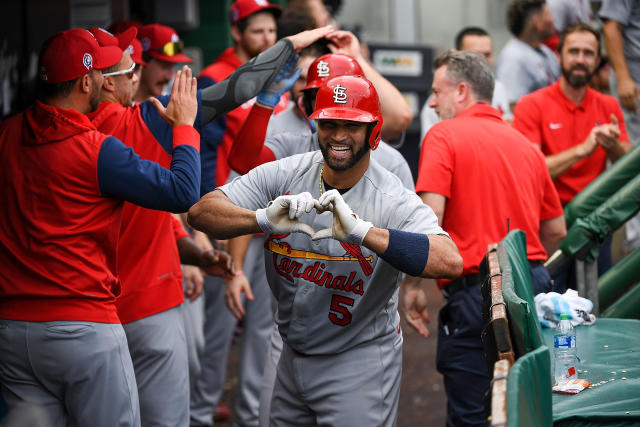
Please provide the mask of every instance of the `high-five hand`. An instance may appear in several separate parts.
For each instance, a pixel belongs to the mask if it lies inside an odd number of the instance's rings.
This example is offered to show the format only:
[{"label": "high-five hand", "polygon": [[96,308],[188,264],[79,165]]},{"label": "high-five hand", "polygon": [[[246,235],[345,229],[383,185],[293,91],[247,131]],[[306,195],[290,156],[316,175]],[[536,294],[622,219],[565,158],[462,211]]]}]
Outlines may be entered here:
[{"label": "high-five hand", "polygon": [[173,127],[184,125],[193,125],[198,112],[197,89],[197,81],[192,75],[191,69],[185,65],[181,70],[177,71],[173,85],[169,103],[166,108],[162,104],[157,98],[150,98],[149,100],[155,107],[158,111],[160,115],[167,123]]}]

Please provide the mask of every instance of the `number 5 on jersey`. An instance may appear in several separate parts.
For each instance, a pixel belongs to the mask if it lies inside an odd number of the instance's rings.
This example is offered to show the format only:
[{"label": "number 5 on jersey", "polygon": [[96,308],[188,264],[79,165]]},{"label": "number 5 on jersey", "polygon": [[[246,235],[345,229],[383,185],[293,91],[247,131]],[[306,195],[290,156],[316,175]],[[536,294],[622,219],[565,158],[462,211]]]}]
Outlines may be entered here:
[{"label": "number 5 on jersey", "polygon": [[345,326],[351,323],[352,315],[348,308],[354,306],[354,299],[333,293],[332,297],[330,311],[328,315],[329,319],[335,324],[341,326]]}]

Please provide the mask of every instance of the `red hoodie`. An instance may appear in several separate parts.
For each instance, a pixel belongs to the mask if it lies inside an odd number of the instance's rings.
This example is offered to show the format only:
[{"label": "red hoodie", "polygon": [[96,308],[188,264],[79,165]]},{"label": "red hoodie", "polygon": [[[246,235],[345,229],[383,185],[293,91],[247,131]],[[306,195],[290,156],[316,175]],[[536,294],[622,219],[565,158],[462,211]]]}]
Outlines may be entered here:
[{"label": "red hoodie", "polygon": [[172,129],[175,143],[172,170],[167,170],[152,162],[143,161],[119,141],[98,131],[87,117],[75,111],[56,108],[37,102],[30,108],[0,124],[0,267],[0,318],[30,321],[72,320],[119,323],[114,302],[120,291],[116,268],[116,251],[123,205],[121,199],[131,200],[151,208],[182,211],[198,200],[200,167],[198,152],[199,140],[197,132],[189,125]]},{"label": "red hoodie", "polygon": [[[216,174],[216,184],[220,186],[225,184],[231,170],[228,161],[231,148],[238,133],[243,124],[246,120],[252,107],[255,103],[255,97],[238,107],[225,115],[226,121],[226,131],[223,137],[222,142],[218,147],[218,154]],[[233,47],[225,49],[215,62],[203,69],[198,78],[198,87],[201,88],[207,87],[226,78],[234,71],[243,64],[239,58],[235,55]],[[275,115],[287,109],[289,101],[289,95],[287,91],[281,98],[274,110]]]},{"label": "red hoodie", "polygon": [[[187,235],[180,222],[175,220],[169,212],[147,209],[125,201],[118,250],[118,274],[122,284],[122,291],[116,302],[119,316],[122,323],[128,323],[161,312],[178,305],[184,301],[181,268],[176,242]],[[144,159],[156,162],[167,169],[171,165],[171,157],[172,137],[169,125],[161,119],[150,102],[145,102],[132,107],[125,107],[117,103],[107,102],[101,104],[97,110],[89,115],[93,124],[101,131],[119,138]],[[150,130],[147,121],[154,132]]]}]

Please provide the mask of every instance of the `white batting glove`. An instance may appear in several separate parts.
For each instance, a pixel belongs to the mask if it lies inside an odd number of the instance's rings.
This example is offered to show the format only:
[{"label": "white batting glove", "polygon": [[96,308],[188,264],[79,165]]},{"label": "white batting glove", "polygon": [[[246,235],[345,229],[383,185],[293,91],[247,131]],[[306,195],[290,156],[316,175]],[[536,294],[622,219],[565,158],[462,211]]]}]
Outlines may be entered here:
[{"label": "white batting glove", "polygon": [[332,189],[322,194],[318,200],[318,204],[316,208],[320,213],[328,210],[333,212],[333,224],[332,228],[328,228],[317,231],[311,239],[318,240],[326,238],[334,238],[343,242],[350,243],[355,243],[361,245],[369,229],[373,227],[372,223],[363,220],[353,213],[351,209],[336,189]]},{"label": "white batting glove", "polygon": [[294,232],[300,232],[313,237],[314,232],[313,228],[307,224],[299,221],[299,218],[305,213],[311,212],[317,202],[308,191],[297,195],[287,195],[278,197],[265,208],[256,210],[256,217],[258,224],[265,234],[269,233],[282,234]]}]

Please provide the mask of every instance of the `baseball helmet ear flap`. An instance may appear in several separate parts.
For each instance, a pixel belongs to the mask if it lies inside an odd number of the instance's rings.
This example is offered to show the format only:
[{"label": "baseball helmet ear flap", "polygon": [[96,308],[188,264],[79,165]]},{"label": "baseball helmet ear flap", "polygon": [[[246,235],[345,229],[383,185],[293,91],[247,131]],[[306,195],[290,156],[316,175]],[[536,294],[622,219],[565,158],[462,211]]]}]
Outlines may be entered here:
[{"label": "baseball helmet ear flap", "polygon": [[368,142],[371,149],[374,150],[377,148],[381,140],[381,136],[382,120],[371,123],[369,126],[367,137]]},{"label": "baseball helmet ear flap", "polygon": [[371,149],[376,149],[380,141],[380,137],[383,120],[378,95],[372,83],[363,77],[359,76],[340,76],[328,80],[319,88],[316,98],[315,109],[309,118],[318,120],[327,119],[345,120],[370,124],[367,136],[367,140]]}]

